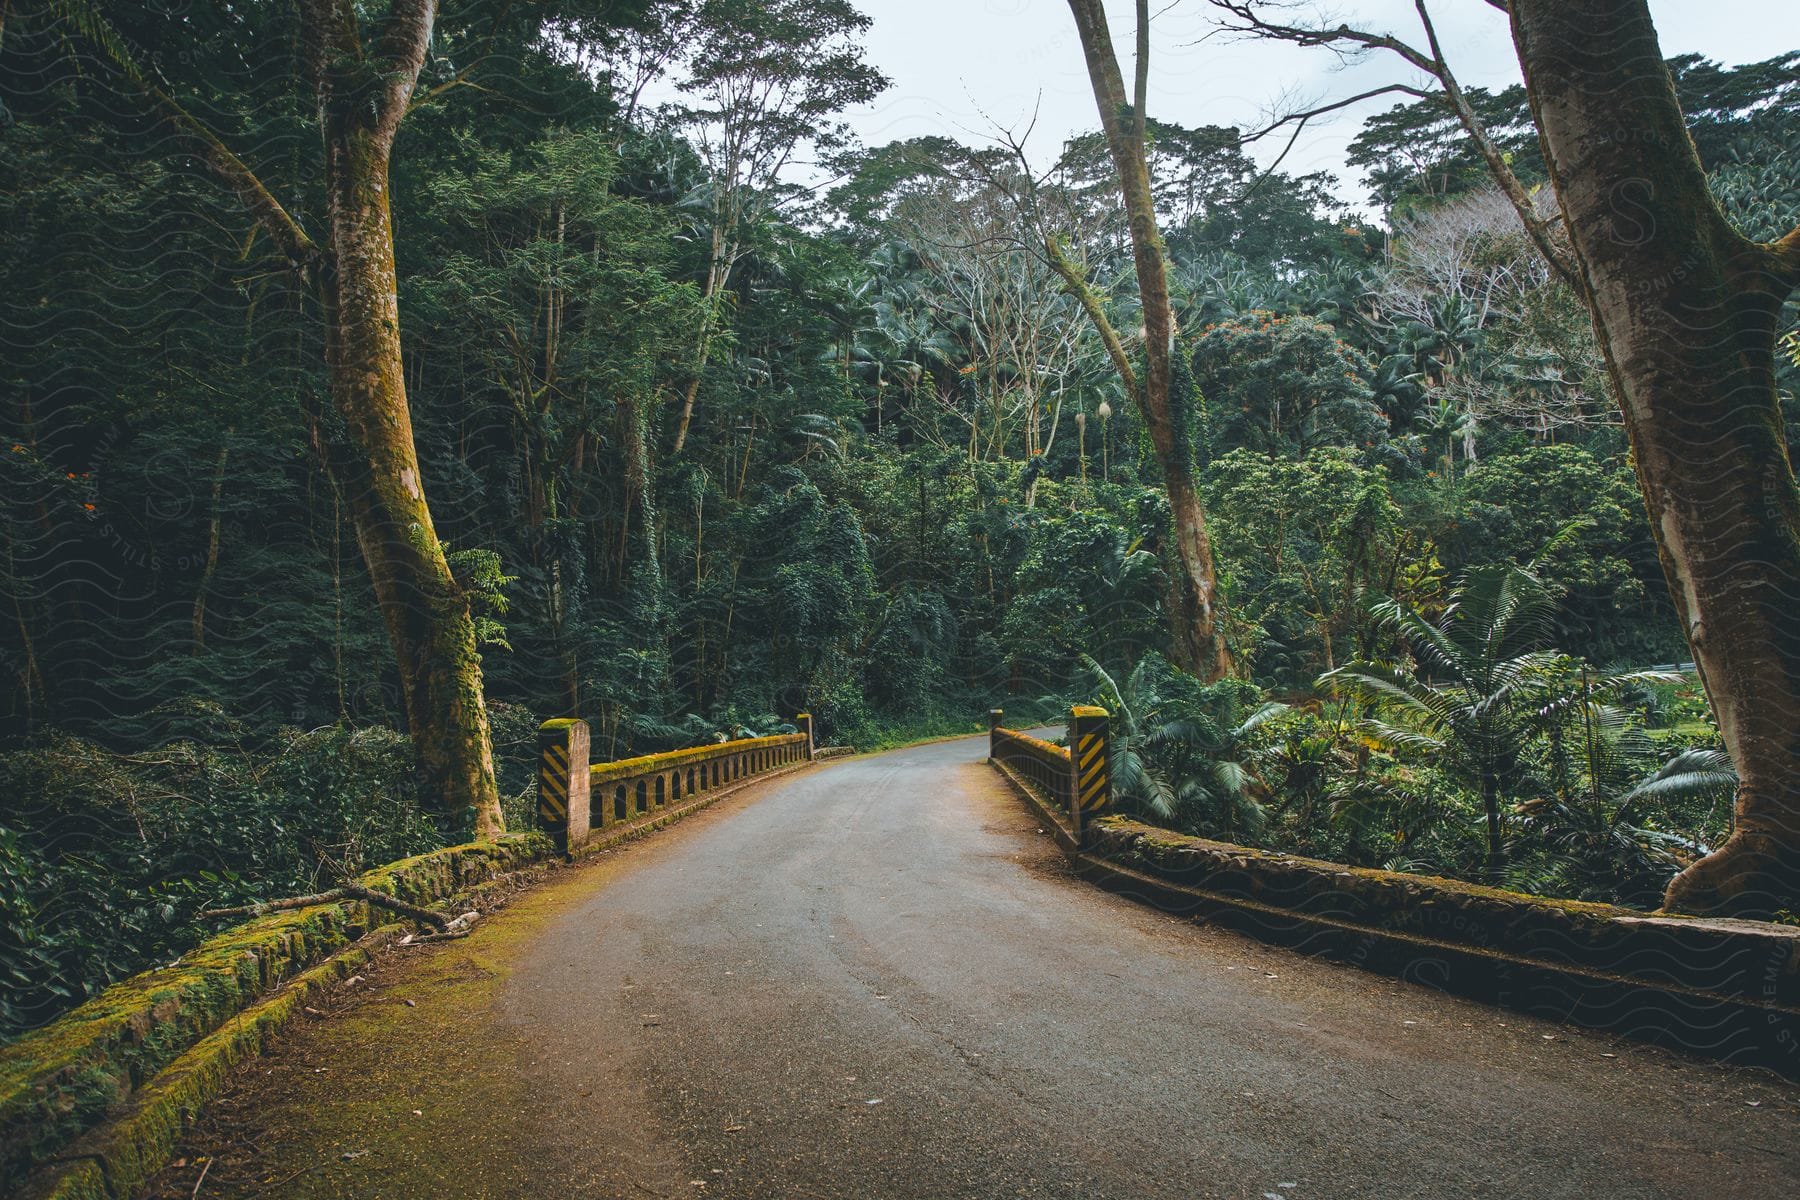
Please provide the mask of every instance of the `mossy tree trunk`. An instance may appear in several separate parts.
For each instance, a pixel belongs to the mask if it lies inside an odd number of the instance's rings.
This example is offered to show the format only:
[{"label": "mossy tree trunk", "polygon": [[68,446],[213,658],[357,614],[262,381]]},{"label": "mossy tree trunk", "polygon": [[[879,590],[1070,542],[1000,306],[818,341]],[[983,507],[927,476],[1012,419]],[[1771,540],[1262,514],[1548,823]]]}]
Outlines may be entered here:
[{"label": "mossy tree trunk", "polygon": [[306,62],[317,101],[324,146],[328,200],[326,257],[317,282],[327,319],[326,350],[334,421],[317,421],[316,433],[327,463],[351,506],[353,523],[398,664],[405,714],[417,754],[427,801],[439,804],[478,838],[490,838],[503,829],[475,633],[468,597],[451,572],[428,509],[412,430],[403,374],[389,188],[389,161],[396,133],[412,96],[435,22],[435,0],[396,0],[369,49],[351,0],[302,0]]},{"label": "mossy tree trunk", "polygon": [[389,162],[396,133],[411,103],[435,23],[437,0],[395,0],[367,31],[354,0],[297,0],[304,73],[313,94],[324,146],[329,232],[323,244],[313,239],[249,166],[130,57],[102,17],[93,17],[96,48],[152,101],[174,132],[229,187],[281,252],[298,280],[320,298],[325,318],[330,407],[309,403],[306,416],[337,493],[346,499],[397,660],[407,722],[417,752],[425,801],[446,810],[461,829],[485,840],[503,830],[472,612],[467,595],[451,571],[426,504],[403,377],[389,189]]},{"label": "mossy tree trunk", "polygon": [[1800,505],[1775,390],[1775,349],[1779,312],[1800,278],[1800,229],[1773,244],[1755,244],[1732,227],[1712,198],[1677,101],[1645,0],[1512,0],[1512,29],[1544,153],[1575,254],[1578,278],[1623,409],[1635,466],[1675,605],[1740,780],[1734,831],[1725,845],[1679,874],[1668,891],[1668,907],[1694,912],[1756,914],[1800,909]]},{"label": "mossy tree trunk", "polygon": [[1148,5],[1138,4],[1136,103],[1127,95],[1101,0],[1069,0],[1111,155],[1121,182],[1144,313],[1144,371],[1140,380],[1125,378],[1144,420],[1163,475],[1171,512],[1178,568],[1171,577],[1167,601],[1173,656],[1177,663],[1209,683],[1228,674],[1231,664],[1222,629],[1217,579],[1204,512],[1194,480],[1188,429],[1179,417],[1171,395],[1174,324],[1162,243],[1158,232],[1146,157],[1142,111],[1147,67]]}]

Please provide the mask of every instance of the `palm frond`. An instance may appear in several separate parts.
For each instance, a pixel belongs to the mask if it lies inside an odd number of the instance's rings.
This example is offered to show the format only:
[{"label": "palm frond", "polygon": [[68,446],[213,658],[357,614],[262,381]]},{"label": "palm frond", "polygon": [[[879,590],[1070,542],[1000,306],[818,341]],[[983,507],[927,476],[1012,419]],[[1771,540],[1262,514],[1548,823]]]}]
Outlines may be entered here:
[{"label": "palm frond", "polygon": [[1728,755],[1722,751],[1706,749],[1690,749],[1674,756],[1620,799],[1623,807],[1632,807],[1647,801],[1669,801],[1729,793],[1737,788],[1740,781]]}]

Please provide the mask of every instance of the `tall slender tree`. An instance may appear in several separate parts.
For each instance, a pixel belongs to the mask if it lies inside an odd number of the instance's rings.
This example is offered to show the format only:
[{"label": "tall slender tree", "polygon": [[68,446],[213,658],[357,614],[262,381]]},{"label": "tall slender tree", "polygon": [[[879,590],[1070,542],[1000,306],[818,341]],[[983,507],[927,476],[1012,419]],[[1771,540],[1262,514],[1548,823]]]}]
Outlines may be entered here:
[{"label": "tall slender tree", "polygon": [[748,250],[753,229],[781,203],[781,177],[806,145],[822,152],[845,146],[849,134],[835,116],[848,106],[870,101],[888,86],[888,78],[864,61],[854,40],[872,21],[845,0],[702,0],[683,7],[680,16],[691,42],[682,89],[691,99],[675,111],[692,135],[708,169],[706,233],[709,254],[701,290],[707,304],[698,338],[695,372],[686,383],[672,453],[680,453],[686,444],[705,365],[718,334],[732,271]]},{"label": "tall slender tree", "polygon": [[1101,0],[1069,0],[1107,141],[1124,197],[1144,319],[1144,369],[1141,379],[1126,379],[1146,425],[1162,473],[1171,509],[1179,570],[1172,572],[1168,602],[1174,660],[1208,682],[1228,674],[1232,664],[1222,629],[1220,596],[1205,515],[1194,480],[1190,432],[1178,407],[1192,398],[1174,393],[1173,348],[1175,332],[1166,265],[1146,159],[1144,114],[1149,66],[1149,0],[1137,2],[1137,54],[1133,93],[1128,96]]}]

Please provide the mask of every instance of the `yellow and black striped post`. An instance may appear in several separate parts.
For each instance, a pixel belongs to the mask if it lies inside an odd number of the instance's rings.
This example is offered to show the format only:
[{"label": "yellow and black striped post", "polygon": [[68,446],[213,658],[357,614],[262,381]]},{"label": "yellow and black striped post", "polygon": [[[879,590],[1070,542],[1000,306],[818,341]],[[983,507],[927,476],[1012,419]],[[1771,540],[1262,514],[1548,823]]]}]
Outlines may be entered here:
[{"label": "yellow and black striped post", "polygon": [[1002,727],[1003,715],[1003,710],[999,708],[989,709],[988,720],[990,739],[990,747],[989,760],[993,761],[997,758],[998,730]]},{"label": "yellow and black striped post", "polygon": [[808,712],[797,713],[794,719],[794,723],[798,732],[805,735],[806,739],[805,748],[805,757],[811,761],[815,755],[815,746],[813,716]]},{"label": "yellow and black striped post", "polygon": [[1109,713],[1104,709],[1092,706],[1074,706],[1071,710],[1067,733],[1071,767],[1071,814],[1078,837],[1086,821],[1111,805],[1111,789],[1108,745]]},{"label": "yellow and black striped post", "polygon": [[578,719],[555,719],[542,723],[539,733],[540,761],[538,784],[540,825],[552,835],[565,853],[573,853],[586,841],[590,822],[590,732],[586,722]]}]

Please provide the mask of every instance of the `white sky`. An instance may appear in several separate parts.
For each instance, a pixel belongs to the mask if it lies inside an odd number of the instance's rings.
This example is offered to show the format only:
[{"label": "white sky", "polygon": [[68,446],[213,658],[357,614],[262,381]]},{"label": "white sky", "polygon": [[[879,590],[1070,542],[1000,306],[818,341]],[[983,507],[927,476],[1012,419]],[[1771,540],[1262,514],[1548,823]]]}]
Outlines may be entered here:
[{"label": "white sky", "polygon": [[[894,79],[894,86],[873,105],[847,114],[849,122],[867,146],[934,133],[977,144],[987,137],[993,120],[1022,129],[1037,105],[1038,123],[1029,145],[1035,159],[1048,163],[1070,134],[1098,127],[1098,118],[1066,0],[857,0],[875,22],[867,40],[868,59]],[[1154,0],[1150,116],[1183,124],[1256,125],[1290,93],[1307,103],[1346,97],[1390,81],[1412,78],[1399,58],[1383,53],[1345,71],[1327,50],[1202,38],[1212,9],[1201,0]],[[1650,0],[1665,55],[1697,52],[1730,65],[1761,60],[1800,46],[1800,0]],[[1448,58],[1463,84],[1499,87],[1519,80],[1504,16],[1480,0],[1438,0],[1432,11]],[[1409,97],[1377,98],[1309,125],[1282,168],[1295,173],[1330,169],[1344,177],[1346,197],[1363,198],[1362,182],[1343,167],[1344,150],[1367,114]],[[1423,41],[1411,0],[1337,0],[1329,9],[1336,18],[1380,26],[1416,44]],[[1133,13],[1130,0],[1108,0],[1116,44],[1129,79]],[[1264,140],[1255,152],[1266,163],[1287,140],[1285,132]]]}]

